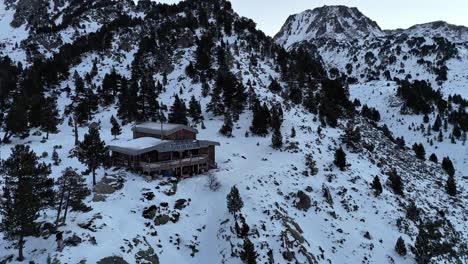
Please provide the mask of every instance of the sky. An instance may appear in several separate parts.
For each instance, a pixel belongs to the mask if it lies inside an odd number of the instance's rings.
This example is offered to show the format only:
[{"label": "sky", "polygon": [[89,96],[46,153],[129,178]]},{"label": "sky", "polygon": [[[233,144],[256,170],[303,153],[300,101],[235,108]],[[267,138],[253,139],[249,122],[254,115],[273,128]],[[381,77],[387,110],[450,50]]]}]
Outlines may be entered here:
[{"label": "sky", "polygon": [[[258,27],[268,35],[272,36],[278,32],[288,17],[289,15],[299,13],[307,9],[311,9],[325,5],[344,5],[352,7],[357,7],[364,15],[377,22],[382,29],[386,29],[407,28],[416,24],[442,20],[452,24],[468,26],[468,0],[231,0],[234,9],[238,14],[252,19],[257,23]],[[171,3],[176,3],[181,0],[158,0],[158,2]]]}]

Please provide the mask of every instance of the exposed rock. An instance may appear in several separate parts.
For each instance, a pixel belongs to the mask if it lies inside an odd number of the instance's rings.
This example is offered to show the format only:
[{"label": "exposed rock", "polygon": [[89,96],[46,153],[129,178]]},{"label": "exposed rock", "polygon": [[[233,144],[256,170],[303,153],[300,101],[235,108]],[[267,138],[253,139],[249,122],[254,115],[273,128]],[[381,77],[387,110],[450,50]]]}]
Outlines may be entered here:
[{"label": "exposed rock", "polygon": [[82,241],[82,239],[78,236],[75,234],[74,235],[64,240],[64,244],[68,246],[78,246]]},{"label": "exposed rock", "polygon": [[299,201],[297,201],[295,205],[298,209],[306,211],[311,207],[311,200],[309,196],[305,193],[302,191],[298,191],[297,195],[297,199],[298,197]]},{"label": "exposed rock", "polygon": [[98,182],[94,187],[94,192],[98,194],[111,194],[115,192],[116,190],[115,188],[108,184],[102,182]]},{"label": "exposed rock", "polygon": [[107,257],[102,259],[97,262],[97,264],[130,264],[123,259],[123,258],[115,256],[111,256],[113,257]]},{"label": "exposed rock", "polygon": [[185,199],[178,199],[175,203],[174,208],[180,210],[181,210],[187,206],[187,200]]},{"label": "exposed rock", "polygon": [[153,192],[145,192],[144,194],[143,192],[143,197],[148,200],[150,201],[154,199],[155,195]]},{"label": "exposed rock", "polygon": [[154,222],[156,226],[163,225],[167,224],[170,220],[170,217],[168,215],[164,214],[162,215],[157,216]]},{"label": "exposed rock", "polygon": [[157,211],[157,206],[155,205],[153,205],[147,208],[143,211],[142,216],[147,219],[154,219],[155,216]]},{"label": "exposed rock", "polygon": [[102,202],[106,201],[106,196],[105,196],[101,194],[95,194],[92,200],[94,202]]}]

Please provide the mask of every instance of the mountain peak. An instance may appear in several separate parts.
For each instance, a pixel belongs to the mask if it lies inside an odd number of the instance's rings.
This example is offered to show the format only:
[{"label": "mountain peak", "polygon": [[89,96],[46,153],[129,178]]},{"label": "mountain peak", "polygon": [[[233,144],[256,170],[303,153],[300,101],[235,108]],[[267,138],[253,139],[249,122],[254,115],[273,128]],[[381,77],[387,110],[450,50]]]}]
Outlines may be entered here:
[{"label": "mountain peak", "polygon": [[363,15],[357,8],[340,5],[326,6],[327,5],[311,10],[307,10],[301,13],[289,17],[280,31],[275,37],[276,42],[287,47],[293,45],[294,43],[306,40],[329,38],[342,40],[347,39],[355,39],[369,36],[374,37],[379,37],[385,35],[376,22]]}]

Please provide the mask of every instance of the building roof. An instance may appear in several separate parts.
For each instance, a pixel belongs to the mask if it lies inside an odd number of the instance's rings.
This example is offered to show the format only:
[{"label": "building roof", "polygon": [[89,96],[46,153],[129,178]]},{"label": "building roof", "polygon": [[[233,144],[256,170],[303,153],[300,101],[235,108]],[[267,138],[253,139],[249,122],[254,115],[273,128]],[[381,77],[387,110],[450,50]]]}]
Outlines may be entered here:
[{"label": "building roof", "polygon": [[162,131],[162,135],[165,136],[170,135],[178,131],[182,130],[186,130],[190,131],[194,133],[198,133],[198,130],[194,128],[185,125],[179,124],[163,123],[161,128],[161,123],[153,122],[147,122],[145,123],[137,124],[133,129],[134,132],[147,133],[145,134],[161,135],[161,131]]},{"label": "building roof", "polygon": [[179,141],[167,140],[163,140],[155,138],[147,137],[143,137],[139,138],[126,141],[120,141],[109,145],[110,150],[114,152],[122,153],[128,155],[135,156],[154,151],[162,152],[181,151],[196,149],[205,148],[209,146],[218,146],[221,144],[213,141],[203,140],[187,140]]}]

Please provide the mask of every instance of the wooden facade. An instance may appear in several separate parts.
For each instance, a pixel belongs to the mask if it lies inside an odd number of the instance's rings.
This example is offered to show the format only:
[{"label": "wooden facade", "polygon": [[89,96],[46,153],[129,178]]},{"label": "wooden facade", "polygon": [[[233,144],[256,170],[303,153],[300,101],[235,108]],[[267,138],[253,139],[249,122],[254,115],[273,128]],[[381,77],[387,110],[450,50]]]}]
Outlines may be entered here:
[{"label": "wooden facade", "polygon": [[155,130],[156,124],[151,124],[147,127],[141,126],[133,130],[133,135],[134,139],[126,142],[121,146],[111,146],[113,165],[127,168],[150,175],[161,175],[181,177],[186,177],[202,173],[210,169],[216,168],[216,161],[215,146],[220,144],[216,142],[196,139],[196,130],[184,126],[170,125],[170,131],[162,131]]}]

